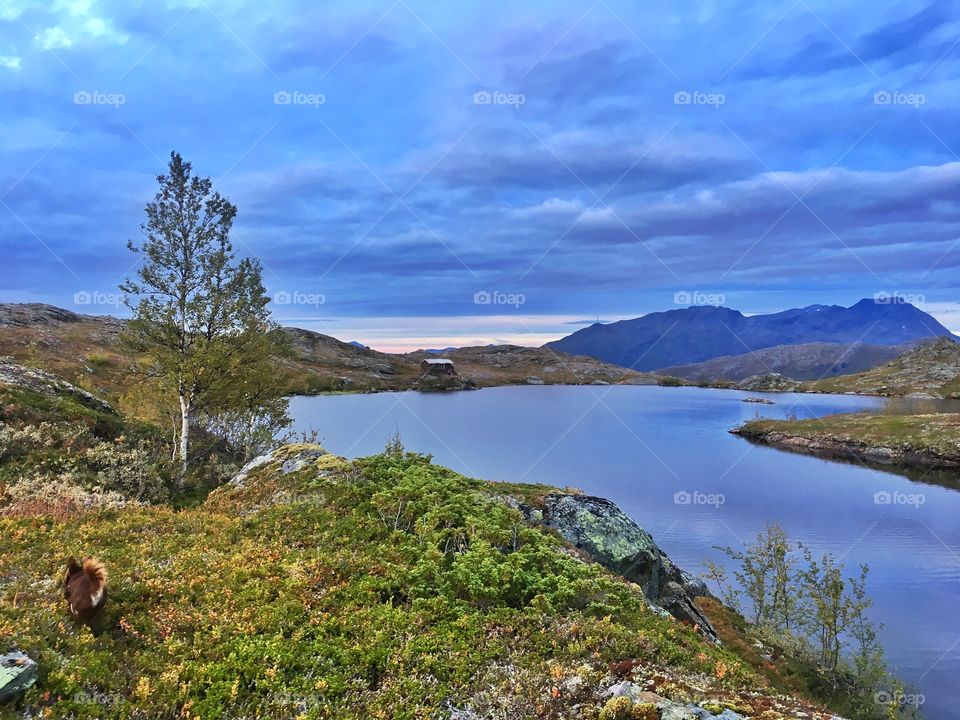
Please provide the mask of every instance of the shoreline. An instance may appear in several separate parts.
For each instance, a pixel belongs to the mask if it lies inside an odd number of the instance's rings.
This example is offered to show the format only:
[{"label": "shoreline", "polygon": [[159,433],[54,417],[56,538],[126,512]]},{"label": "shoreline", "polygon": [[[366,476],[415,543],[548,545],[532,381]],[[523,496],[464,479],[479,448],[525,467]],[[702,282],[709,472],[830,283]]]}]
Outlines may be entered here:
[{"label": "shoreline", "polygon": [[[834,415],[818,419],[824,427],[809,431],[810,421],[782,420],[753,420],[734,428],[728,432],[753,442],[788,451],[834,460],[852,460],[887,469],[960,472],[960,447],[949,450],[926,443],[914,437],[885,442],[866,435],[854,436],[849,431],[831,430],[829,425],[838,423],[835,418],[845,419],[852,416]],[[860,416],[866,425],[879,423],[883,417],[864,413]],[[900,416],[915,420],[926,416]],[[808,423],[797,428],[796,423]]]}]

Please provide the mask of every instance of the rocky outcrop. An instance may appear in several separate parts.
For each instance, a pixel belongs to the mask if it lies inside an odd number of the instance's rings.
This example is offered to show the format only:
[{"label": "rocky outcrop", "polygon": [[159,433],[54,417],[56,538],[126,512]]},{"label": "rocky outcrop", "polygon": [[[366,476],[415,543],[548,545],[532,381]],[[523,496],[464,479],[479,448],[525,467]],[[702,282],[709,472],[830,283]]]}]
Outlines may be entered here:
[{"label": "rocky outcrop", "polygon": [[[709,709],[696,704],[673,702],[630,681],[622,681],[608,688],[602,693],[602,697],[608,698],[606,709],[609,715],[617,717],[643,717],[632,712],[634,705],[647,708],[656,713],[657,720],[744,720],[743,716],[727,708],[717,708]],[[619,709],[626,711],[619,715],[612,711]]]},{"label": "rocky outcrop", "polygon": [[109,404],[86,391],[46,371],[27,367],[14,363],[10,357],[2,357],[0,361],[0,383],[53,397],[58,396],[69,396],[84,406],[97,411],[112,414],[117,414]]},{"label": "rocky outcrop", "polygon": [[598,563],[639,586],[649,601],[678,619],[696,626],[707,637],[715,642],[720,642],[710,622],[694,603],[694,598],[709,594],[704,584],[676,566],[656,544],[651,536],[611,501],[594,496],[554,493],[547,495],[540,507],[521,505],[520,509],[530,521],[554,530],[566,541]]},{"label": "rocky outcrop", "polygon": [[417,380],[413,389],[423,392],[440,392],[466,390],[473,390],[477,389],[477,384],[471,379],[462,377],[458,373],[454,372],[443,374],[436,374],[425,371]]},{"label": "rocky outcrop", "polygon": [[22,652],[15,650],[0,657],[0,704],[13,700],[35,684],[37,677],[37,663]]},{"label": "rocky outcrop", "polygon": [[739,382],[734,386],[736,389],[757,392],[791,392],[795,391],[800,387],[800,383],[792,379],[777,373],[766,373],[766,374],[751,376]]},{"label": "rocky outcrop", "polygon": [[882,465],[939,469],[954,469],[960,467],[960,450],[950,455],[934,448],[916,448],[904,443],[898,446],[877,444],[824,432],[809,436],[774,430],[762,429],[748,423],[728,431],[752,441],[791,451],[823,457],[844,459],[857,458],[867,462]]}]

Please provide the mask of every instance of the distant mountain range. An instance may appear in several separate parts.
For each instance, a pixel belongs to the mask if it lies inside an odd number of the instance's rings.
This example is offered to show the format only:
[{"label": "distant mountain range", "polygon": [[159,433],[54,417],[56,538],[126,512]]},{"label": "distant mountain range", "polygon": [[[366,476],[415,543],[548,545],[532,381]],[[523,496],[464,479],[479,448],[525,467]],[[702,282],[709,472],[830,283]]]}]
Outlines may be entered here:
[{"label": "distant mountain range", "polygon": [[[727,356],[735,356],[775,347],[823,343],[850,345],[856,343],[878,346],[903,345],[927,338],[954,337],[948,329],[928,314],[908,303],[864,299],[848,308],[835,305],[816,305],[769,314],[746,316],[738,311],[724,307],[700,306],[649,314],[638,318],[606,324],[594,324],[546,346],[569,354],[590,356],[617,365],[643,371],[648,371],[692,364]],[[878,363],[889,358],[877,358]]]},{"label": "distant mountain range", "polygon": [[796,380],[816,380],[861,372],[893,359],[911,348],[913,344],[889,345],[877,345],[861,343],[804,343],[796,345],[780,345],[734,356],[724,356],[697,363],[662,368],[657,372],[695,382],[739,381],[750,377],[772,373],[777,373]]}]

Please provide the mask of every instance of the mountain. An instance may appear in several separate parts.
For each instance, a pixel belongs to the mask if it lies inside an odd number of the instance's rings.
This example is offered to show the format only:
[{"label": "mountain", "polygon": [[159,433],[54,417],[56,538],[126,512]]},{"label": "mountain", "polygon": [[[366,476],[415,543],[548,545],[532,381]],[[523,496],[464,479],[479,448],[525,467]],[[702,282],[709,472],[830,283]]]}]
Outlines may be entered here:
[{"label": "mountain", "polygon": [[910,395],[920,397],[943,398],[960,398],[960,344],[951,338],[944,337],[918,345],[893,360],[865,372],[804,384],[803,390],[815,392],[831,392],[894,396]]},{"label": "mountain", "polygon": [[739,381],[746,378],[771,373],[776,373],[795,380],[815,380],[865,371],[895,358],[908,349],[909,345],[876,345],[861,343],[806,343],[795,345],[780,345],[734,356],[724,356],[698,363],[660,368],[657,373],[683,378],[695,382]]},{"label": "mountain", "polygon": [[924,338],[943,336],[953,337],[949,330],[931,316],[908,303],[885,303],[865,298],[849,308],[835,305],[816,305],[769,314],[746,316],[738,311],[724,307],[700,306],[649,314],[638,318],[606,324],[595,324],[546,345],[556,350],[575,355],[588,355],[610,363],[643,371],[700,362],[724,356],[732,356],[776,346],[812,343],[863,343],[877,345],[897,345]]}]

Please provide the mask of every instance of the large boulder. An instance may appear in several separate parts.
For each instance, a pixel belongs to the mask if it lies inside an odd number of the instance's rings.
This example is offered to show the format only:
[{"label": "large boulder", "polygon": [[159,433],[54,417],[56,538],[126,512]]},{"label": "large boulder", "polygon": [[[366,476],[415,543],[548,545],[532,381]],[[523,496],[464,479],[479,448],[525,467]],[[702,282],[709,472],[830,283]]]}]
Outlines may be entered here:
[{"label": "large boulder", "polygon": [[68,396],[88,408],[104,413],[116,414],[115,410],[106,402],[90,393],[60,378],[53,374],[39,369],[26,367],[15,363],[11,357],[0,357],[0,383],[49,396]]},{"label": "large boulder", "polygon": [[585,495],[553,493],[546,496],[541,507],[520,506],[528,519],[558,532],[561,537],[598,563],[638,585],[649,600],[678,619],[698,627],[701,633],[716,643],[720,641],[710,622],[694,603],[695,597],[709,594],[704,583],[678,568],[657,545],[650,534],[635,522],[614,503],[606,499]]}]

